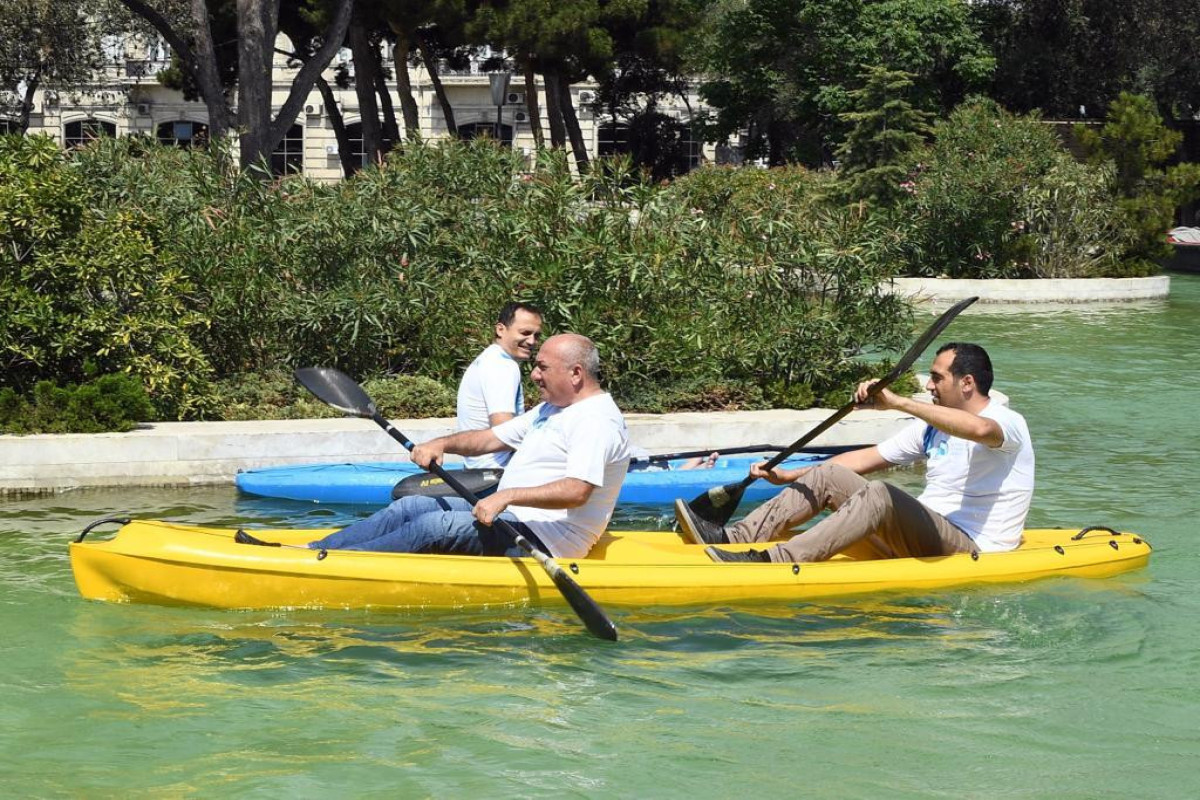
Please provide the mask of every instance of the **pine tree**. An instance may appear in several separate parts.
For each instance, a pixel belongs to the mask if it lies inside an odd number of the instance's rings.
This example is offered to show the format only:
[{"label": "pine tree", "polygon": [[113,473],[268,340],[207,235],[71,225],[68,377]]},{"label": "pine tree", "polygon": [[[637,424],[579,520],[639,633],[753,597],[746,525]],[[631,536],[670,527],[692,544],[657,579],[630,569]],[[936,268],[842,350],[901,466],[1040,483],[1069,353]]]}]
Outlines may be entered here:
[{"label": "pine tree", "polygon": [[848,199],[859,200],[890,206],[905,194],[908,175],[930,129],[930,114],[913,107],[906,96],[913,85],[912,74],[874,66],[863,73],[864,86],[850,94],[857,110],[840,115],[852,128],[839,153],[843,189]]}]

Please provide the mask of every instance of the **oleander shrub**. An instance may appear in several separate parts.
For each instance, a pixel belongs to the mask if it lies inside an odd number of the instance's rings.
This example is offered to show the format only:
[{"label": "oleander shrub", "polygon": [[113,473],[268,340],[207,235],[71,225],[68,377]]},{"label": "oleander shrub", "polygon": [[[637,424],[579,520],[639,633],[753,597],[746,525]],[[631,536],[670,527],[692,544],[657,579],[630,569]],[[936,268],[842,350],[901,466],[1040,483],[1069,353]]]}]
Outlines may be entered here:
[{"label": "oleander shrub", "polygon": [[126,373],[102,376],[79,384],[58,385],[48,380],[37,381],[27,397],[8,387],[0,389],[0,432],[9,434],[121,432],[131,430],[153,413],[151,402],[140,380]]},{"label": "oleander shrub", "polygon": [[908,274],[938,277],[979,278],[1088,277],[1118,273],[1124,269],[1120,261],[1125,240],[1116,205],[1111,168],[1076,163],[1052,127],[1035,116],[1010,115],[991,100],[975,98],[964,103],[934,127],[934,142],[906,186],[912,198],[894,216],[908,243]]},{"label": "oleander shrub", "polygon": [[87,149],[76,157],[105,202],[145,213],[164,226],[162,247],[196,289],[191,307],[209,322],[196,339],[220,376],[314,364],[336,366],[357,377],[385,374],[416,375],[450,387],[489,339],[496,309],[511,297],[532,301],[545,308],[548,333],[573,329],[598,341],[607,385],[629,394],[650,393],[658,386],[696,380],[718,386],[747,383],[760,389],[805,385],[819,391],[842,362],[867,348],[896,346],[908,340],[909,309],[880,286],[895,271],[899,242],[887,225],[821,200],[828,178],[800,169],[758,171],[700,170],[670,185],[642,182],[616,164],[579,179],[559,153],[542,153],[530,172],[519,156],[485,141],[409,144],[386,162],[330,187],[295,177],[267,183],[228,171],[220,154],[165,152],[147,142],[117,141]]}]

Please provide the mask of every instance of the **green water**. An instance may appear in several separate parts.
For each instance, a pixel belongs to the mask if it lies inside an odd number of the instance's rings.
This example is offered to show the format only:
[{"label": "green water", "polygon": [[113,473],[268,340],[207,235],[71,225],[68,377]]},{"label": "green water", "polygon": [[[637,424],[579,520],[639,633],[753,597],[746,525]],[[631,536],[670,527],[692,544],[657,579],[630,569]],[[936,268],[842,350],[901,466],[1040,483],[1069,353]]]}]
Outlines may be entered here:
[{"label": "green water", "polygon": [[[329,512],[240,501],[232,489],[81,491],[40,499],[0,501],[0,786],[5,797],[320,796],[723,797],[738,791],[819,797],[1125,798],[1195,796],[1200,745],[1200,561],[1195,543],[1196,357],[1200,350],[1200,277],[1175,276],[1170,302],[1020,312],[971,309],[947,334],[981,342],[993,352],[1001,388],[1028,417],[1038,449],[1039,481],[1031,525],[1103,524],[1141,532],[1157,547],[1148,569],[1105,580],[1058,579],[1033,584],[822,603],[729,608],[613,610],[623,638],[616,646],[589,639],[564,607],[448,616],[348,612],[242,613],[88,603],[77,598],[66,557],[67,542],[87,520],[118,511],[218,525],[251,518],[291,525],[331,525],[345,520]],[[621,527],[658,525],[652,512],[623,515]],[[898,471],[896,481],[916,489],[921,475]]]}]

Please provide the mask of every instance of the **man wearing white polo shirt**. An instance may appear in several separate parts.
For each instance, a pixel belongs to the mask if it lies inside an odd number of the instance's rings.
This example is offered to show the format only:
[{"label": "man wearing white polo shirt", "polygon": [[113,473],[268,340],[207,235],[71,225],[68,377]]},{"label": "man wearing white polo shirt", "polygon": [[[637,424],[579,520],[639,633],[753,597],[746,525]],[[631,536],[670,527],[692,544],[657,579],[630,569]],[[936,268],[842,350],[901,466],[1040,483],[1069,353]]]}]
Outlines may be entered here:
[{"label": "man wearing white polo shirt", "polygon": [[[908,427],[879,445],[840,454],[813,469],[764,471],[762,463],[752,467],[751,474],[788,488],[734,525],[721,527],[695,516],[683,501],[676,502],[676,516],[686,536],[695,543],[714,545],[755,542],[770,543],[766,549],[734,551],[711,546],[706,551],[715,562],[808,562],[825,560],[853,545],[868,547],[874,557],[931,557],[963,552],[992,552],[1010,550],[1019,546],[1034,487],[1035,458],[1031,438],[1024,417],[989,396],[993,377],[991,361],[983,348],[971,343],[950,343],[938,350],[927,385],[934,403],[921,402],[883,390],[874,397],[873,407],[898,410],[918,418]],[[867,481],[862,475],[894,465],[910,464],[926,460],[926,489],[918,499],[885,481]],[[773,544],[769,540],[827,509],[833,513],[808,530]],[[864,382],[855,393],[859,403],[867,401],[872,382]]]},{"label": "man wearing white polo shirt", "polygon": [[585,556],[608,526],[630,459],[630,446],[623,415],[599,382],[599,354],[588,338],[568,333],[549,338],[538,352],[532,376],[545,401],[533,409],[494,428],[456,433],[420,444],[411,453],[414,461],[424,467],[441,460],[446,452],[465,456],[502,451],[515,451],[496,492],[472,505],[461,498],[404,497],[378,512],[308,546],[314,549],[343,549],[389,552],[524,556],[524,552],[492,522],[501,516],[526,538],[555,557],[576,558]]},{"label": "man wearing white polo shirt", "polygon": [[[466,371],[460,383],[457,398],[457,431],[491,429],[525,412],[520,363],[529,360],[541,334],[542,315],[536,307],[526,303],[508,302],[501,310],[496,321],[494,341],[478,355]],[[499,468],[505,466],[511,455],[510,451],[465,458],[465,468]]]}]

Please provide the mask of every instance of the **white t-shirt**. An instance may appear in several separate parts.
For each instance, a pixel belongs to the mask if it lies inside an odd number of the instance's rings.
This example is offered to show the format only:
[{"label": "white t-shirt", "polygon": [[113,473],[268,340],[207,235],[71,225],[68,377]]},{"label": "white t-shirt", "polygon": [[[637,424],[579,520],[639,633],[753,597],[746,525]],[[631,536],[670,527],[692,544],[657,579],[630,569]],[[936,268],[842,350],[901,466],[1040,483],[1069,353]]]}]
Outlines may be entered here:
[{"label": "white t-shirt", "polygon": [[1035,462],[1033,446],[1026,422],[1020,414],[993,401],[979,415],[993,420],[1002,428],[1004,442],[997,448],[949,435],[919,420],[877,446],[882,457],[892,464],[909,464],[928,458],[926,488],[919,498],[924,505],[943,516],[970,536],[983,552],[1012,550],[1019,545],[1034,489]]},{"label": "white t-shirt", "polygon": [[[498,345],[493,343],[478,355],[466,371],[460,384],[457,396],[457,430],[483,430],[491,427],[489,416],[495,413],[512,413],[519,416],[524,412],[524,400],[519,363]],[[508,462],[512,454],[508,451],[464,458],[466,468],[501,468]]]},{"label": "white t-shirt", "polygon": [[630,459],[630,445],[623,415],[608,393],[601,393],[563,408],[543,403],[528,412],[491,429],[499,439],[516,450],[505,470],[498,489],[537,487],[564,478],[577,478],[595,487],[586,503],[573,509],[547,509],[513,505],[508,508],[522,523],[526,524],[556,557],[575,558],[585,556],[608,526]]}]

